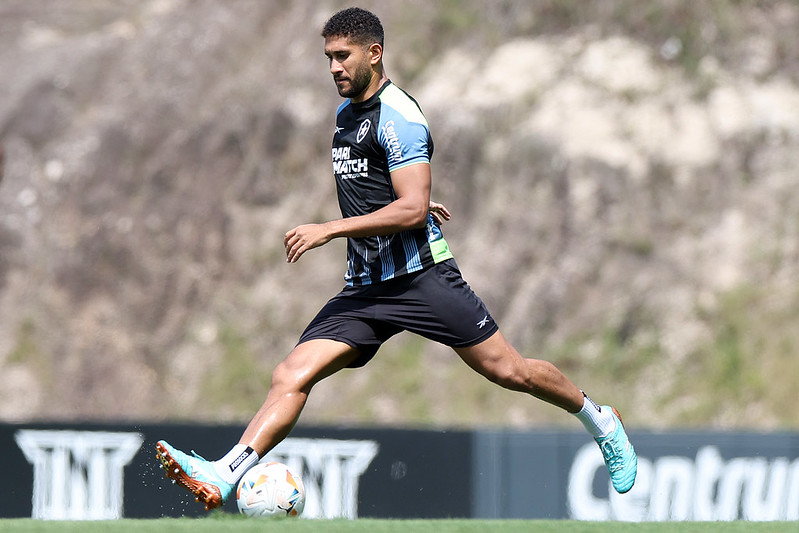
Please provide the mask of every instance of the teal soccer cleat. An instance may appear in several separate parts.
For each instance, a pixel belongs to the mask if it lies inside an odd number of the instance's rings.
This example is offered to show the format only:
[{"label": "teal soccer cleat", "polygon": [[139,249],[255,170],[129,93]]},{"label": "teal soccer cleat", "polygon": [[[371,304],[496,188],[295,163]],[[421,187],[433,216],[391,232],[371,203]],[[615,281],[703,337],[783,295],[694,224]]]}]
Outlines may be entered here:
[{"label": "teal soccer cleat", "polygon": [[221,479],[216,472],[213,463],[204,459],[195,453],[191,456],[170,446],[167,442],[162,440],[156,444],[156,457],[161,463],[165,471],[165,475],[176,483],[193,493],[197,502],[204,503],[206,511],[221,506],[234,490],[234,486]]},{"label": "teal soccer cleat", "polygon": [[609,406],[603,406],[602,408],[611,410],[616,421],[616,427],[609,435],[595,439],[601,450],[604,460],[609,472],[614,489],[621,494],[628,492],[633,486],[636,478],[638,459],[633,446],[630,442],[626,433],[620,416],[617,410]]}]

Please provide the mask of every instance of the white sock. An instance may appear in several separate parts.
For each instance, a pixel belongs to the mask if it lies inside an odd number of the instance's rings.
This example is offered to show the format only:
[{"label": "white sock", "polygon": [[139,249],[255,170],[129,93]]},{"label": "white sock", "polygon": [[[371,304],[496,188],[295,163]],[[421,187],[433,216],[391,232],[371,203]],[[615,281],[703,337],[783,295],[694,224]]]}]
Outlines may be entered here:
[{"label": "white sock", "polygon": [[610,408],[606,407],[601,407],[592,401],[584,392],[584,403],[582,409],[578,412],[574,414],[582,423],[588,432],[595,438],[600,438],[606,436],[615,429],[616,425],[615,419]]},{"label": "white sock", "polygon": [[225,481],[232,485],[237,483],[244,473],[257,463],[260,459],[257,453],[251,448],[243,444],[237,444],[223,457],[213,463],[218,475]]}]

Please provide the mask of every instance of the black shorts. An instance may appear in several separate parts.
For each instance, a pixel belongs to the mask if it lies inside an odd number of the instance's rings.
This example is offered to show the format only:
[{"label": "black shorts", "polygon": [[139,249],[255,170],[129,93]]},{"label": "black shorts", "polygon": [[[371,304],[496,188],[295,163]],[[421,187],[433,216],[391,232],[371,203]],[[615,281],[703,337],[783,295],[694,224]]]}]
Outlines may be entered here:
[{"label": "black shorts", "polygon": [[328,339],[343,342],[359,350],[361,354],[349,367],[364,366],[375,354],[381,344],[397,333],[406,330],[451,347],[466,347],[475,345],[487,339],[497,331],[498,327],[484,304],[463,279],[454,259],[448,259],[425,270],[376,284],[359,287],[346,287],[326,304],[306,328],[298,344],[315,339]]}]

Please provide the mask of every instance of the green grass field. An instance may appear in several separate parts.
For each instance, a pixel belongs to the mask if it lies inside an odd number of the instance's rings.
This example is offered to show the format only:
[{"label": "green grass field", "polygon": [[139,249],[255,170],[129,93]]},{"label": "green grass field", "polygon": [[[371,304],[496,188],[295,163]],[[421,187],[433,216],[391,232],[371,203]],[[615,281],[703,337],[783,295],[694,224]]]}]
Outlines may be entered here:
[{"label": "green grass field", "polygon": [[799,532],[799,522],[705,522],[637,523],[522,520],[377,520],[373,519],[345,520],[259,520],[233,516],[193,519],[124,520],[100,522],[81,522],[39,521],[27,519],[11,520],[0,520],[0,532],[89,533],[109,531],[127,533],[186,533],[263,532],[278,531],[282,533],[396,533],[402,532],[425,533],[583,533],[781,533]]}]

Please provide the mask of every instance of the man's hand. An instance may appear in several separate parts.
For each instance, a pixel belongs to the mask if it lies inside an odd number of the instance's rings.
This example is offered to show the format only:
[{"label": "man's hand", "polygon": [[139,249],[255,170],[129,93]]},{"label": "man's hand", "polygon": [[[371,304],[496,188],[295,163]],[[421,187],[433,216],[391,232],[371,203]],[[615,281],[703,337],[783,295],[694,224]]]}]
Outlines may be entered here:
[{"label": "man's hand", "polygon": [[429,211],[439,225],[443,224],[445,221],[449,221],[451,219],[451,215],[447,208],[442,204],[429,200]]},{"label": "man's hand", "polygon": [[307,251],[325,244],[331,240],[331,236],[327,229],[327,224],[307,224],[296,227],[285,234],[284,243],[288,263],[294,263]]}]

